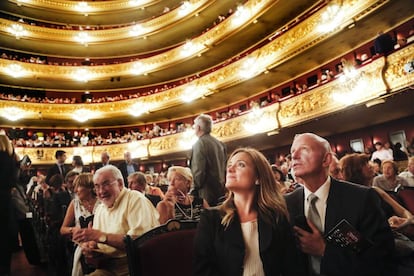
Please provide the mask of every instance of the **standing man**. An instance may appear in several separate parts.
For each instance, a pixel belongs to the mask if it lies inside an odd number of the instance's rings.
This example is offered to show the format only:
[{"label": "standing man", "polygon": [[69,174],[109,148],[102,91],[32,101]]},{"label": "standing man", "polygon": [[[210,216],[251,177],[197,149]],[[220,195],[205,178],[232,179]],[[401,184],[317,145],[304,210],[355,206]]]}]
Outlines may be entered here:
[{"label": "standing man", "polygon": [[101,153],[101,163],[96,164],[95,169],[95,171],[105,166],[110,165],[110,156],[108,152],[106,151],[105,151]]},{"label": "standing man", "polygon": [[[300,248],[309,261],[309,268],[312,275],[394,275],[395,273],[392,257],[394,248],[394,239],[384,214],[380,206],[380,199],[378,195],[373,189],[337,180],[329,176],[329,168],[332,158],[331,148],[327,140],[312,133],[296,134],[291,148],[292,166],[295,176],[300,177],[304,186],[287,195],[286,199],[291,221],[299,241]],[[324,237],[332,229],[344,218],[364,237],[372,243],[368,248],[360,252],[347,248],[343,248],[334,243],[327,242]],[[309,229],[305,231],[307,222]]]},{"label": "standing man", "polygon": [[94,186],[98,198],[102,203],[97,208],[94,216],[93,227],[73,230],[73,240],[78,243],[81,243],[83,253],[89,260],[97,264],[97,269],[89,275],[91,276],[114,275],[129,275],[125,246],[123,239],[125,235],[130,235],[136,237],[141,235],[159,225],[159,216],[157,211],[150,201],[146,199],[142,193],[125,188],[121,172],[114,165],[108,165],[96,171],[93,177]]},{"label": "standing man", "polygon": [[49,170],[48,170],[45,182],[48,184],[50,184],[49,182],[51,177],[56,174],[60,174],[64,180],[66,174],[69,170],[69,168],[65,165],[66,157],[67,159],[66,152],[62,150],[58,150],[55,152],[55,156],[56,162],[51,168],[50,166]]},{"label": "standing man", "polygon": [[225,144],[210,135],[213,123],[210,115],[200,114],[194,121],[194,128],[196,136],[199,138],[192,148],[192,153],[190,165],[194,181],[194,186],[191,193],[196,197],[204,198],[208,202],[209,206],[215,206],[220,202],[220,198],[224,196],[225,192],[224,184],[225,182],[226,162],[227,156]]},{"label": "standing man", "polygon": [[124,154],[124,158],[125,162],[122,162],[118,167],[122,174],[124,179],[124,183],[126,186],[127,188],[128,184],[128,176],[135,172],[137,172],[139,169],[138,164],[132,161],[131,154],[130,152],[125,152]]}]

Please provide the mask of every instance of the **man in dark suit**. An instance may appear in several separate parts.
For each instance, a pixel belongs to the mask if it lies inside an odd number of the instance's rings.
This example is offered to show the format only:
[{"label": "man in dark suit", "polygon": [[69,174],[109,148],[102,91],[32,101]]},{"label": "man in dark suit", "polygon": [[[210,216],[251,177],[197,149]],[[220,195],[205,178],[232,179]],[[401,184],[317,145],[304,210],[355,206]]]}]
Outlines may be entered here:
[{"label": "man in dark suit", "polygon": [[55,156],[56,162],[53,166],[48,169],[47,175],[45,181],[49,185],[50,179],[53,175],[58,174],[60,174],[63,178],[64,179],[66,175],[66,174],[69,170],[69,168],[65,163],[67,157],[66,156],[66,152],[62,150],[58,150],[55,152]]},{"label": "man in dark suit", "polygon": [[195,196],[205,199],[208,202],[209,206],[216,206],[225,193],[224,183],[225,183],[226,162],[227,156],[225,144],[210,135],[212,128],[212,119],[210,115],[200,114],[194,121],[194,127],[195,133],[198,137],[198,141],[194,145],[192,150],[191,163],[190,165],[194,181],[194,186],[191,193]]},{"label": "man in dark suit", "polygon": [[[394,239],[384,214],[381,209],[379,196],[373,189],[337,180],[329,176],[329,168],[332,158],[331,148],[327,140],[312,133],[296,135],[291,148],[293,173],[300,178],[304,186],[287,195],[286,200],[291,222],[297,235],[300,248],[308,262],[311,275],[395,275],[395,268],[392,261],[394,247]],[[368,248],[360,252],[355,251],[348,248],[343,248],[333,242],[327,242],[324,237],[327,233],[339,223],[342,219],[346,219],[361,235],[372,243]],[[311,200],[313,196],[317,200]]]},{"label": "man in dark suit", "polygon": [[128,176],[133,173],[138,171],[139,169],[138,164],[134,162],[133,161],[130,152],[125,152],[124,154],[124,158],[125,162],[122,162],[118,167],[122,174],[124,179],[124,183],[127,188],[128,186]]}]

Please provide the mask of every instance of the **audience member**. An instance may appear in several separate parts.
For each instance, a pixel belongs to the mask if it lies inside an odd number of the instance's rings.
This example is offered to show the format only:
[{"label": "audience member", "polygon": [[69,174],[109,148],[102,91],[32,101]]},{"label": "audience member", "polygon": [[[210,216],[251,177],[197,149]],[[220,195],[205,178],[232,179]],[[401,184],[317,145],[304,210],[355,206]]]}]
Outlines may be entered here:
[{"label": "audience member", "polygon": [[72,171],[74,171],[80,174],[81,173],[85,173],[90,171],[85,167],[81,156],[77,155],[74,155],[72,159]]},{"label": "audience member", "polygon": [[[345,182],[346,181],[370,187],[374,176],[373,170],[369,164],[369,157],[364,154],[351,154],[343,157],[340,161],[340,165],[342,169]],[[402,218],[409,219],[413,216],[409,211],[402,206],[394,199],[387,193],[383,189],[373,186],[374,190],[380,195],[383,201],[382,205],[384,212],[389,220],[395,215]],[[399,227],[394,222],[390,227]]]},{"label": "audience member", "polygon": [[403,148],[400,142],[398,142],[394,145],[393,154],[393,159],[396,161],[403,161],[408,159],[408,154],[401,149]]},{"label": "audience member", "polygon": [[69,169],[65,164],[66,158],[66,152],[62,150],[56,150],[55,155],[56,163],[48,169],[48,171],[46,177],[46,182],[49,186],[51,177],[57,174],[59,174],[64,178],[69,170]]},{"label": "audience member", "polygon": [[198,141],[193,145],[190,165],[194,183],[192,193],[195,197],[199,197],[206,200],[210,206],[216,206],[225,193],[224,185],[225,179],[225,165],[227,156],[225,144],[221,142],[217,139],[210,135],[212,128],[212,119],[210,115],[200,114],[194,121],[194,128]]},{"label": "audience member", "polygon": [[168,169],[167,177],[169,185],[168,190],[163,200],[157,204],[157,209],[160,215],[159,223],[164,224],[170,219],[187,220],[199,220],[201,211],[207,206],[207,203],[203,201],[203,199],[189,195],[190,190],[193,183],[193,177],[189,168],[178,166],[173,166]]},{"label": "audience member", "polygon": [[139,167],[137,163],[133,162],[130,152],[125,152],[124,155],[124,161],[126,162],[122,162],[118,167],[122,174],[124,178],[124,182],[127,186],[128,182],[128,176],[135,172],[139,171]]},{"label": "audience member", "polygon": [[151,202],[154,206],[155,207],[164,197],[164,195],[160,188],[147,185],[145,174],[141,172],[134,172],[128,176],[128,188],[132,190],[136,190],[144,194]]},{"label": "audience member", "polygon": [[387,160],[393,160],[393,156],[392,152],[391,152],[384,147],[382,143],[378,141],[375,144],[376,151],[373,152],[371,157],[371,161],[378,159],[382,161]]},{"label": "audience member", "polygon": [[107,151],[103,151],[101,154],[101,163],[96,164],[95,166],[95,170],[97,170],[108,165],[110,165],[110,156],[108,152]]},{"label": "audience member", "polygon": [[286,181],[286,177],[280,169],[275,165],[271,165],[272,171],[278,188],[281,193],[284,194],[288,191],[288,189],[290,186],[290,182],[288,181]]},{"label": "audience member", "polygon": [[123,177],[119,169],[112,165],[108,165],[96,171],[93,178],[95,191],[99,200],[103,203],[96,210],[93,223],[93,228],[76,229],[73,233],[73,240],[81,245],[83,253],[89,261],[95,263],[97,269],[89,275],[129,275],[124,242],[123,239],[125,235],[130,235],[136,237],[159,225],[158,219],[159,217],[158,213],[151,203],[141,193],[127,189],[123,182]]},{"label": "audience member", "polygon": [[339,161],[336,155],[334,154],[332,154],[332,160],[329,167],[329,175],[334,178],[340,180],[344,179],[343,178],[342,172],[340,167],[339,165]]},{"label": "audience member", "polygon": [[406,180],[406,181],[408,184],[408,186],[414,187],[414,156],[413,156],[408,159],[408,164],[407,169],[399,174],[399,177],[401,177]]},{"label": "audience member", "polygon": [[[396,248],[396,263],[398,263],[400,269],[411,266],[411,272],[414,272],[413,267],[414,263],[412,258],[414,253],[414,242],[409,240],[410,239],[403,234],[407,229],[413,227],[414,219],[413,215],[386,192],[380,188],[376,187],[373,187],[375,191],[379,194],[382,200],[381,203],[382,208],[388,220],[389,225],[393,230]],[[340,161],[345,181],[356,183],[366,186],[369,186],[372,181],[374,174],[369,164],[369,156],[362,154],[351,154],[343,157]]]},{"label": "audience member", "polygon": [[76,192],[75,192],[73,183],[75,179],[79,174],[78,172],[71,170],[66,175],[64,181],[64,186],[65,190],[69,193],[72,199],[74,199]]},{"label": "audience member", "polygon": [[386,160],[382,162],[382,170],[383,174],[379,176],[376,176],[373,180],[373,185],[374,187],[378,187],[384,190],[385,191],[393,192],[397,192],[400,187],[409,186],[408,182],[403,178],[397,175],[398,173],[398,168],[395,162],[391,160]]},{"label": "audience member", "polygon": [[[94,193],[93,175],[89,173],[83,173],[75,177],[74,184],[74,190],[77,196],[70,203],[60,230],[60,234],[72,239],[72,235],[75,229],[78,229],[87,227],[89,223],[93,221],[93,216],[97,207],[101,203],[97,199],[95,191]],[[73,260],[72,271],[72,276],[79,276],[91,272],[82,258],[81,248],[77,246],[71,259]]]},{"label": "audience member", "polygon": [[66,275],[68,272],[67,258],[68,259],[66,248],[66,241],[60,234],[60,228],[64,219],[67,208],[72,200],[69,193],[62,188],[63,182],[63,178],[61,174],[56,174],[51,177],[49,182],[50,188],[44,193],[45,215],[48,228],[48,233],[47,237],[48,241],[48,267],[49,275]]},{"label": "audience member", "polygon": [[370,164],[374,172],[374,176],[377,176],[382,174],[381,167],[381,163],[382,163],[380,159],[377,158],[371,161],[370,159]]},{"label": "audience member", "polygon": [[379,32],[377,37],[374,41],[374,45],[375,53],[378,54],[387,54],[392,51],[394,50],[394,45],[395,43],[393,39],[390,34],[381,32]]},{"label": "audience member", "polygon": [[1,181],[0,190],[0,222],[4,223],[6,227],[3,228],[2,235],[0,235],[1,250],[0,251],[0,275],[9,275],[11,267],[11,258],[13,250],[15,246],[14,242],[17,235],[17,225],[14,224],[15,220],[12,214],[11,188],[16,185],[17,177],[17,159],[12,145],[8,137],[4,134],[0,134],[0,177]]},{"label": "audience member", "polygon": [[195,239],[195,252],[193,257],[194,275],[304,275],[305,268],[299,256],[299,251],[296,247],[294,235],[287,218],[288,214],[283,196],[278,190],[270,165],[264,156],[259,151],[248,148],[240,148],[233,152],[228,160],[226,179],[226,187],[229,191],[226,199],[223,204],[215,208],[205,210],[202,214]]},{"label": "audience member", "polygon": [[[296,134],[291,147],[292,166],[295,176],[300,177],[304,186],[285,196],[290,215],[291,223],[296,224],[295,229],[302,252],[308,257],[310,271],[312,275],[394,275],[395,267],[392,261],[394,246],[393,236],[380,206],[380,198],[374,190],[359,185],[347,184],[333,178],[329,177],[329,167],[331,163],[332,155],[331,148],[328,141],[323,138],[312,133]],[[363,237],[371,241],[373,245],[361,252],[357,252],[326,241],[323,236],[330,232],[343,218],[347,220]],[[303,219],[305,215],[307,219]]]}]

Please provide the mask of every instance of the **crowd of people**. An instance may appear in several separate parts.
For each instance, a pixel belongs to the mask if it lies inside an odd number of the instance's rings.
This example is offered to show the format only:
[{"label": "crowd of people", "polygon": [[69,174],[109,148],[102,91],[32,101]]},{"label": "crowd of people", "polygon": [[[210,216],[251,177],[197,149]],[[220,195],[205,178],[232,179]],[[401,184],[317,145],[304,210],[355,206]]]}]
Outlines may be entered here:
[{"label": "crowd of people", "polygon": [[[136,237],[172,219],[199,221],[194,243],[193,264],[193,275],[411,275],[414,271],[414,216],[396,197],[398,190],[414,187],[414,157],[410,157],[406,169],[401,173],[393,160],[384,158],[381,162],[381,172],[375,173],[372,166],[371,156],[361,153],[348,154],[338,160],[327,140],[313,133],[298,134],[294,137],[289,155],[279,164],[271,164],[261,152],[252,148],[238,148],[228,155],[226,145],[210,135],[213,121],[210,115],[201,114],[194,121],[194,130],[199,140],[193,147],[190,167],[170,166],[163,181],[166,188],[156,187],[153,176],[139,172],[138,163],[133,161],[129,152],[125,153],[123,163],[113,166],[108,152],[102,152],[101,161],[92,171],[84,167],[81,156],[74,156],[70,166],[66,161],[66,154],[62,149],[55,152],[56,163],[49,167],[46,175],[30,175],[30,160],[18,161],[11,142],[4,133],[0,134],[0,149],[2,185],[1,218],[10,223],[7,235],[1,237],[7,246],[1,250],[2,276],[9,273],[11,255],[16,246],[18,231],[27,255],[34,254],[24,242],[30,240],[23,236],[27,215],[17,217],[17,197],[26,198],[27,212],[33,213],[31,227],[36,227],[32,239],[38,240],[35,247],[38,255],[43,250],[50,275],[128,275],[128,263],[123,239],[125,235]],[[46,247],[41,248],[42,242],[46,242]]]}]

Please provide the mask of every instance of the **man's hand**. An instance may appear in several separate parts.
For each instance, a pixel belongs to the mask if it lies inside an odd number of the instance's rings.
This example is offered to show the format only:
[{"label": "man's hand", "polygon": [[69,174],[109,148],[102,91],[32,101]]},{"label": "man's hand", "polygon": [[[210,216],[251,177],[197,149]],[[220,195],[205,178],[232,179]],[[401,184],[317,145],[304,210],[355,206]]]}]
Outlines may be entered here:
[{"label": "man's hand", "polygon": [[104,233],[96,229],[92,229],[92,223],[89,223],[88,227],[86,228],[77,229],[77,230],[73,232],[73,234],[72,238],[75,243],[83,243],[92,241],[96,243],[99,242],[99,239]]},{"label": "man's hand", "polygon": [[313,223],[309,220],[307,220],[307,222],[312,231],[313,232],[308,232],[301,228],[296,226],[294,226],[294,230],[299,240],[302,252],[315,256],[323,256],[325,251],[326,245],[325,241],[322,235]]}]

